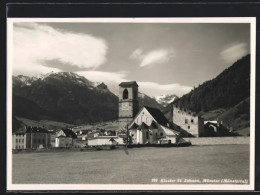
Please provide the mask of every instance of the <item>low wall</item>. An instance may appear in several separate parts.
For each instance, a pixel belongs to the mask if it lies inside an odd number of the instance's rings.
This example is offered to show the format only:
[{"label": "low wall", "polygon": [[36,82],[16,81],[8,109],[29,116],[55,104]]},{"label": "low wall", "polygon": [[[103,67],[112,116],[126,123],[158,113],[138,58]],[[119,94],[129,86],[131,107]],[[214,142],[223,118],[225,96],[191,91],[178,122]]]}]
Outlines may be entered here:
[{"label": "low wall", "polygon": [[182,138],[186,141],[191,142],[192,145],[212,145],[229,144],[250,144],[250,137],[242,137],[239,136],[235,137],[208,137],[190,138]]}]

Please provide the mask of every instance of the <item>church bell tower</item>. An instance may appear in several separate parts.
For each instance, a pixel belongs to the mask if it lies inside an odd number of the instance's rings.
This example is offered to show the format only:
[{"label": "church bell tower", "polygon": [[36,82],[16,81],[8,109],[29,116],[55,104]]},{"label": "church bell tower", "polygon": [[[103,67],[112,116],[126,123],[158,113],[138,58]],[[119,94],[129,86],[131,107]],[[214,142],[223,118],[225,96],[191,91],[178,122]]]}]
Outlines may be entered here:
[{"label": "church bell tower", "polygon": [[119,121],[121,125],[121,126],[125,126],[130,123],[138,112],[139,108],[138,101],[138,85],[135,80],[130,82],[123,82],[119,84]]}]

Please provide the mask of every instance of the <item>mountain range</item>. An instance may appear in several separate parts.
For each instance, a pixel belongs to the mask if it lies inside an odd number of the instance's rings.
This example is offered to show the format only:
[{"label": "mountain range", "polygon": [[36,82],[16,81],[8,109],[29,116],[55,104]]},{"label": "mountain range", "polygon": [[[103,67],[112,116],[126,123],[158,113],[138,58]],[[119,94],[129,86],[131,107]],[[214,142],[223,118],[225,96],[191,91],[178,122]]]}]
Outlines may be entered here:
[{"label": "mountain range", "polygon": [[[105,83],[96,83],[91,81],[86,78],[71,72],[64,72],[54,73],[52,72],[45,75],[41,75],[37,77],[30,77],[21,75],[17,76],[13,76],[13,127],[18,129],[21,125],[16,117],[34,120],[51,120],[75,125],[86,124],[117,119],[118,115],[118,97],[110,91]],[[172,117],[171,111],[174,104],[184,109],[189,110],[197,113],[206,120],[221,120],[226,127],[232,126],[235,130],[249,128],[250,110],[250,54],[235,62],[235,63],[213,79],[205,82],[179,98],[175,95],[163,95],[156,97],[150,97],[140,91],[138,95],[139,107],[146,106],[154,107],[162,110],[167,119],[171,121]]]},{"label": "mountain range", "polygon": [[178,98],[179,97],[173,94],[164,94],[159,96],[153,97],[158,103],[164,107],[165,107],[167,106]]},{"label": "mountain range", "polygon": [[53,73],[43,77],[33,78],[22,76],[13,77],[13,110],[14,116],[18,116],[31,119],[53,120],[66,122],[74,124],[78,124],[113,119],[117,117],[117,112],[118,97],[111,92],[104,83],[97,85],[83,77],[71,72],[61,72],[59,73]]},{"label": "mountain range", "polygon": [[[17,76],[13,76],[13,106],[14,128],[18,128],[20,126],[15,117],[21,117],[34,120],[48,120],[59,121],[76,125],[81,124],[86,124],[94,122],[112,120],[116,119],[118,116],[118,97],[110,91],[105,83],[95,83],[83,77],[71,72],[65,72],[53,73],[54,72],[48,74],[35,77],[30,77],[21,75]],[[143,105],[155,107],[159,109],[163,107],[156,100],[144,94],[139,92],[138,97],[139,105],[140,109]]]}]

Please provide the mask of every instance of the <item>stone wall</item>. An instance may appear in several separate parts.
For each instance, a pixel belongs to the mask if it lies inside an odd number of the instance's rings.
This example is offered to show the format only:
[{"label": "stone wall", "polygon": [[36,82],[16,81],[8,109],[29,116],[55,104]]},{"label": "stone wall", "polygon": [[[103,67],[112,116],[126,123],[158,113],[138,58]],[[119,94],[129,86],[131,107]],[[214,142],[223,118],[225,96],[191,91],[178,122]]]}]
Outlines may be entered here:
[{"label": "stone wall", "polygon": [[250,144],[250,137],[246,137],[238,136],[236,137],[209,137],[191,138],[181,138],[184,139],[184,140],[192,143],[192,145],[213,145],[230,144]]}]

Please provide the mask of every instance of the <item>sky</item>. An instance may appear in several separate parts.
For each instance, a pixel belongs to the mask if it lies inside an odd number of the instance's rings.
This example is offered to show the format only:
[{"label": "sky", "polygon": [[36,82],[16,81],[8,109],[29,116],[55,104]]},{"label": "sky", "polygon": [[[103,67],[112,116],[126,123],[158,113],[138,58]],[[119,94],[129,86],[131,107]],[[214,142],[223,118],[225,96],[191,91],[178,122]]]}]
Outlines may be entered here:
[{"label": "sky", "polygon": [[118,86],[120,82],[127,81],[137,81],[139,87],[139,91],[150,96],[157,96],[165,94],[174,94],[178,96],[188,93],[191,89],[208,80],[211,80],[243,56],[250,53],[250,24],[242,23],[156,23],[86,23],[52,22],[44,23],[40,22],[36,23],[30,22],[15,22],[13,28],[13,75],[18,75],[35,76],[52,72],[74,72],[94,82],[104,82],[114,94],[118,95]]}]

